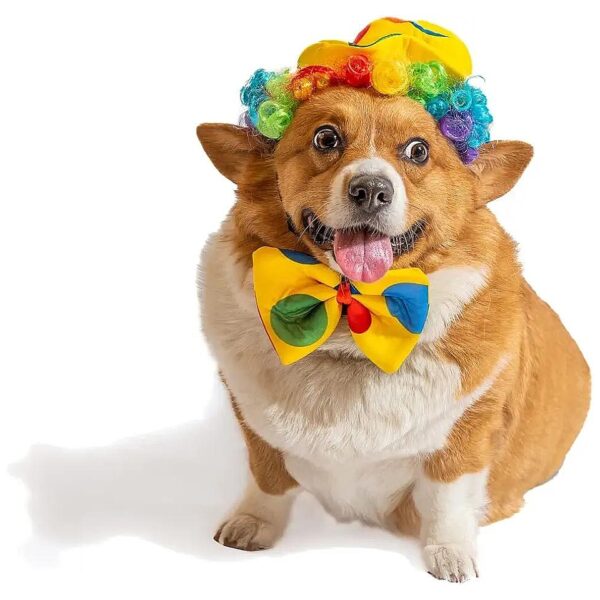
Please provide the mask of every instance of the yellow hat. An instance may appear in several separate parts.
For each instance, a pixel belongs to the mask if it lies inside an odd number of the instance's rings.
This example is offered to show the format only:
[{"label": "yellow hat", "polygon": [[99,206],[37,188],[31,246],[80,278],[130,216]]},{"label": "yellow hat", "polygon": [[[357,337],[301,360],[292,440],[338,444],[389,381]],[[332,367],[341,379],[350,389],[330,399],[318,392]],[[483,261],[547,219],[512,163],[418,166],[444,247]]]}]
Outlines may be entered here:
[{"label": "yellow hat", "polygon": [[390,60],[411,63],[419,63],[438,61],[446,66],[449,72],[463,80],[472,73],[472,64],[469,52],[466,46],[455,34],[437,25],[424,21],[406,21],[391,17],[385,17],[372,22],[360,32],[353,42],[345,42],[334,40],[325,40],[312,45],[303,51],[298,61],[298,67],[321,66],[336,69],[350,57],[358,53],[368,56],[373,63]]}]

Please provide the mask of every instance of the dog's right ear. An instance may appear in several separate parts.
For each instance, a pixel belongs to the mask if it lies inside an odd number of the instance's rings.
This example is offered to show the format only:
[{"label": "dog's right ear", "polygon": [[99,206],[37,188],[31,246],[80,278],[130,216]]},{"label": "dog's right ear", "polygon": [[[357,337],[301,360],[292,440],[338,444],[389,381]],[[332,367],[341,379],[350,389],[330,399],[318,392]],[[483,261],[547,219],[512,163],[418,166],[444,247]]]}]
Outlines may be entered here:
[{"label": "dog's right ear", "polygon": [[196,131],[203,148],[206,153],[218,171],[227,178],[236,184],[240,183],[243,175],[248,169],[258,166],[270,153],[270,149],[262,139],[247,128],[228,124],[214,123],[206,123],[198,126]]}]

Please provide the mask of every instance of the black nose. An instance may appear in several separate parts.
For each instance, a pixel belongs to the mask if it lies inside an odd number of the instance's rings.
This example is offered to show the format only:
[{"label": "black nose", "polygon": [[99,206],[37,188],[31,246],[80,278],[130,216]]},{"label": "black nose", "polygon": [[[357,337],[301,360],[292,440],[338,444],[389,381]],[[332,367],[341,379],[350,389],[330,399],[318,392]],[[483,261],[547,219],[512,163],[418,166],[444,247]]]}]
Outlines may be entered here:
[{"label": "black nose", "polygon": [[368,213],[372,213],[376,212],[392,202],[394,191],[393,186],[389,179],[380,175],[368,175],[364,174],[353,177],[350,181],[348,187],[348,195],[349,199],[360,207],[364,211]]}]

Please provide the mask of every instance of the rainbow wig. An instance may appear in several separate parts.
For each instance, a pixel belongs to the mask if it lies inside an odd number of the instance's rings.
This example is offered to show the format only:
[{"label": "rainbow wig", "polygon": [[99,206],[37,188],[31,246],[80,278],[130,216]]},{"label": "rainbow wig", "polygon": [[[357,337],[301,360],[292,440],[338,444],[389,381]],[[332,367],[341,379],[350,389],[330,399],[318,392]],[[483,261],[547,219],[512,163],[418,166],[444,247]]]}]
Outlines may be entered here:
[{"label": "rainbow wig", "polygon": [[477,158],[479,147],[490,140],[489,127],[493,119],[487,107],[487,99],[482,90],[472,84],[470,57],[465,45],[452,33],[438,26],[422,21],[417,22],[386,18],[375,21],[362,30],[353,42],[322,41],[307,48],[300,57],[298,70],[274,72],[258,69],[241,89],[241,101],[245,108],[243,123],[269,139],[279,140],[290,124],[298,105],[323,89],[338,85],[372,89],[385,96],[406,96],[420,103],[436,120],[442,134],[454,144],[463,162],[469,164]]}]

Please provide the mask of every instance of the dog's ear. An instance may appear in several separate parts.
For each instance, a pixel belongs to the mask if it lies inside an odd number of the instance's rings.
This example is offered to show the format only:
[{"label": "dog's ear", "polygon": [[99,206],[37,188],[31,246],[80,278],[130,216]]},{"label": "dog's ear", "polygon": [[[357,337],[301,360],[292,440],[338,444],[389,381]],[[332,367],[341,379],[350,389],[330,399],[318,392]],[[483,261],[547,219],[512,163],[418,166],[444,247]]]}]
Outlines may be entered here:
[{"label": "dog's ear", "polygon": [[477,159],[471,166],[472,171],[476,174],[479,180],[477,206],[480,207],[493,200],[500,197],[512,189],[529,163],[533,155],[533,147],[525,142],[515,141],[493,141],[480,147],[480,153]]},{"label": "dog's ear", "polygon": [[270,156],[272,148],[258,136],[254,134],[247,128],[228,124],[212,123],[198,125],[196,132],[203,148],[206,153],[218,171],[228,179],[239,185],[243,175],[248,169],[259,165],[266,157]]}]

